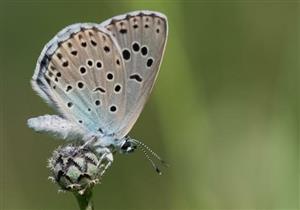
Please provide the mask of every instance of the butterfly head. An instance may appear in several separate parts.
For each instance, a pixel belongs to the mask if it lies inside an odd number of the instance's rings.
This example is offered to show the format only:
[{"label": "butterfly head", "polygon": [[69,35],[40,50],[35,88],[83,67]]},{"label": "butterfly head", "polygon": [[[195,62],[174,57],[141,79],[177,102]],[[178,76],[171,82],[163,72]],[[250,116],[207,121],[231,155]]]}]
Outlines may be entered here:
[{"label": "butterfly head", "polygon": [[159,168],[149,155],[149,153],[161,163],[162,165],[167,166],[169,165],[162,159],[152,150],[145,144],[137,140],[129,138],[128,136],[124,138],[124,139],[120,144],[119,151],[124,154],[132,153],[135,149],[139,148],[144,154],[147,159],[148,159],[155,170],[160,176],[162,174]]},{"label": "butterfly head", "polygon": [[128,154],[134,152],[134,151],[137,147],[137,146],[136,142],[131,139],[125,139],[120,145],[119,152],[120,150],[120,153],[124,154]]}]

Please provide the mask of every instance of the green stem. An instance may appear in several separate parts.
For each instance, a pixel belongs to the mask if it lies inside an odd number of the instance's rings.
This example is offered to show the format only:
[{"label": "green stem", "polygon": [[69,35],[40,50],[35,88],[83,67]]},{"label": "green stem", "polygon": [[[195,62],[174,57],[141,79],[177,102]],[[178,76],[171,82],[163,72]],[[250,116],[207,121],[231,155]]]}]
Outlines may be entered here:
[{"label": "green stem", "polygon": [[78,202],[80,209],[81,210],[94,210],[92,199],[92,192],[91,190],[87,190],[84,194],[74,193],[75,196]]}]

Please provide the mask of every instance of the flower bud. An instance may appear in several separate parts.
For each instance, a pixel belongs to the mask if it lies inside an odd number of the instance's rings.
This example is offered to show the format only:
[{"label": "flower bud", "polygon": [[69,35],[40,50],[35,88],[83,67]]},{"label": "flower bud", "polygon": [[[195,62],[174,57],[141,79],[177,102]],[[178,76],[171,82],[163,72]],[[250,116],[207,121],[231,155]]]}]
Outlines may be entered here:
[{"label": "flower bud", "polygon": [[100,154],[93,152],[90,148],[82,146],[67,145],[67,146],[57,148],[53,153],[51,158],[49,160],[49,167],[52,173],[51,179],[55,182],[64,190],[82,193],[90,189],[99,182],[99,180],[111,163],[107,158],[100,157]]}]

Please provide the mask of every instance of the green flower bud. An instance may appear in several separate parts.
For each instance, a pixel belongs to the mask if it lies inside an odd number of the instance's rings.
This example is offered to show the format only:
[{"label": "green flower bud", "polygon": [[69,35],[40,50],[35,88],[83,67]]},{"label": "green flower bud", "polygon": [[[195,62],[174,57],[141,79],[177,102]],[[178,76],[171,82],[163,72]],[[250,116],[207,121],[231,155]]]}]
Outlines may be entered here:
[{"label": "green flower bud", "polygon": [[103,156],[101,157],[96,153],[87,147],[81,146],[68,145],[64,147],[60,147],[53,152],[52,156],[49,160],[49,167],[52,173],[51,179],[55,182],[64,190],[76,192],[80,193],[84,193],[86,190],[90,190],[95,184],[97,184],[107,168],[111,165],[111,161]]}]

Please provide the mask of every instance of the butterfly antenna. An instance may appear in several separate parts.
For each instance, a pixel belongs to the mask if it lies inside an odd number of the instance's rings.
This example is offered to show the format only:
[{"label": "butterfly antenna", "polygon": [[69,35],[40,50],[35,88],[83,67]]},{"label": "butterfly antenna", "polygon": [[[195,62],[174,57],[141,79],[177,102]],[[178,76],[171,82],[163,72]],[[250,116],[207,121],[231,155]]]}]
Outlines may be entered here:
[{"label": "butterfly antenna", "polygon": [[155,170],[160,176],[162,173],[158,167],[154,162],[149,156],[145,149],[143,149],[145,148],[140,146],[142,145],[138,144],[139,145],[141,150],[144,154],[145,156],[149,161]]},{"label": "butterfly antenna", "polygon": [[140,147],[141,148],[145,149],[151,153],[149,154],[151,154],[157,159],[161,162],[161,164],[165,166],[165,167],[169,167],[169,164],[166,162],[159,156],[150,148],[145,144],[144,143],[134,139],[134,140]]}]

